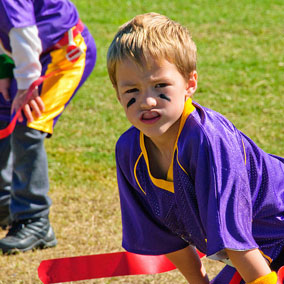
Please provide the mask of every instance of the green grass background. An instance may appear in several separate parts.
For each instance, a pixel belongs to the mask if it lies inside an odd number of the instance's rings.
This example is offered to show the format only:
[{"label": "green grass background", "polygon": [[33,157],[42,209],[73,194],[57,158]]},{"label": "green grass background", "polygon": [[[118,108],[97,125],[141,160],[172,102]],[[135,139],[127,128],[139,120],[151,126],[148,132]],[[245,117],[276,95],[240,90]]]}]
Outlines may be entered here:
[{"label": "green grass background", "polygon": [[[237,127],[254,140],[267,152],[284,156],[283,104],[284,94],[284,23],[283,18],[284,4],[283,0],[202,0],[198,1],[184,0],[166,0],[162,1],[146,0],[105,1],[101,0],[74,0],[82,19],[86,23],[94,37],[98,48],[97,64],[91,76],[75,97],[59,121],[52,139],[45,141],[49,159],[50,195],[53,201],[50,217],[59,242],[57,248],[10,256],[0,256],[0,283],[40,283],[37,276],[37,268],[41,260],[46,259],[108,252],[121,251],[121,231],[119,201],[117,191],[114,152],[115,143],[121,133],[127,129],[129,125],[119,104],[108,78],[106,68],[106,57],[107,49],[118,27],[137,14],[153,11],[164,14],[188,27],[198,48],[198,72],[199,76],[198,89],[194,99],[203,105],[220,112],[229,118]],[[81,281],[77,283],[186,283],[176,270],[162,275],[126,277]],[[205,261],[210,277],[214,276],[221,266],[213,262]],[[1,231],[2,237],[7,232]]]}]

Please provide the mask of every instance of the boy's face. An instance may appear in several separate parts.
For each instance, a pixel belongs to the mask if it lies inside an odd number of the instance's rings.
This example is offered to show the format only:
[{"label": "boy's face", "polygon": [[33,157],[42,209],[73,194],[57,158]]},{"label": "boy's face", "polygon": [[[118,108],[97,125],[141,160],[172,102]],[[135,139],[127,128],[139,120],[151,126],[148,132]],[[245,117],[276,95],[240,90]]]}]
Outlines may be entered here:
[{"label": "boy's face", "polygon": [[175,65],[165,60],[157,61],[153,59],[150,63],[146,64],[142,67],[138,65],[132,60],[125,58],[122,62],[118,63],[116,68],[117,90],[118,98],[125,111],[127,117],[131,124],[140,130],[147,136],[152,139],[159,138],[165,141],[178,131],[179,121],[183,111],[185,102],[187,98],[192,96],[196,89],[197,85],[197,74],[195,71],[190,74],[188,81],[180,74]]}]

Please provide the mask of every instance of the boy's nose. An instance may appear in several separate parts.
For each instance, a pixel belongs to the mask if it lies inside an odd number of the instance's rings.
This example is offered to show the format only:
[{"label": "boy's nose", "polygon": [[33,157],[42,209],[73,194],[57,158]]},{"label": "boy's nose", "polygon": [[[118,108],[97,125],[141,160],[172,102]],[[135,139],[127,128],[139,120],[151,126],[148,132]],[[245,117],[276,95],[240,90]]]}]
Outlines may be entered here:
[{"label": "boy's nose", "polygon": [[141,104],[141,108],[146,109],[152,108],[156,106],[157,104],[157,102],[154,96],[150,95],[145,95],[142,100]]}]

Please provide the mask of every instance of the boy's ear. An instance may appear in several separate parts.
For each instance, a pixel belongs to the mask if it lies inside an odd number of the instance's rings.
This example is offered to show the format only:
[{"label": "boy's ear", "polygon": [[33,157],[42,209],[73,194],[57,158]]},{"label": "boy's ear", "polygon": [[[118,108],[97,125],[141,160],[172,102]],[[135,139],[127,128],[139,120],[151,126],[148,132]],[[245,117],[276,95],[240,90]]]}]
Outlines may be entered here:
[{"label": "boy's ear", "polygon": [[197,84],[198,76],[196,71],[192,71],[189,75],[188,81],[187,84],[188,84],[187,87],[186,92],[187,90],[187,97],[192,97],[194,94],[197,88]]}]

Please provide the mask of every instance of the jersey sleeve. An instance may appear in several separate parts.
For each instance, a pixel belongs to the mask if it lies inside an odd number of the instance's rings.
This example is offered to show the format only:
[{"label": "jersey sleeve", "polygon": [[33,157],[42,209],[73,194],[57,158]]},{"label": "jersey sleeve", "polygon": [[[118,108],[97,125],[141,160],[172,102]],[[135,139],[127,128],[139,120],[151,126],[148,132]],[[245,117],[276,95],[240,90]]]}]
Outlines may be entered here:
[{"label": "jersey sleeve", "polygon": [[198,134],[191,140],[190,153],[190,172],[194,179],[197,197],[199,204],[200,215],[207,235],[207,255],[217,259],[226,258],[224,248],[235,250],[248,250],[258,247],[253,237],[252,226],[252,214],[253,208],[250,188],[250,184],[246,167],[246,159],[241,138],[238,134],[238,132],[232,125],[228,125],[226,121],[223,121],[216,126],[212,124],[203,126],[193,126]]},{"label": "jersey sleeve", "polygon": [[143,198],[142,193],[137,191],[137,190],[132,183],[130,175],[126,169],[122,167],[120,157],[125,155],[117,146],[116,149],[117,177],[119,190],[121,209],[123,236],[122,245],[127,251],[140,254],[151,255],[159,255],[168,253],[182,249],[189,245],[183,240],[169,230],[156,219],[151,209]]}]

